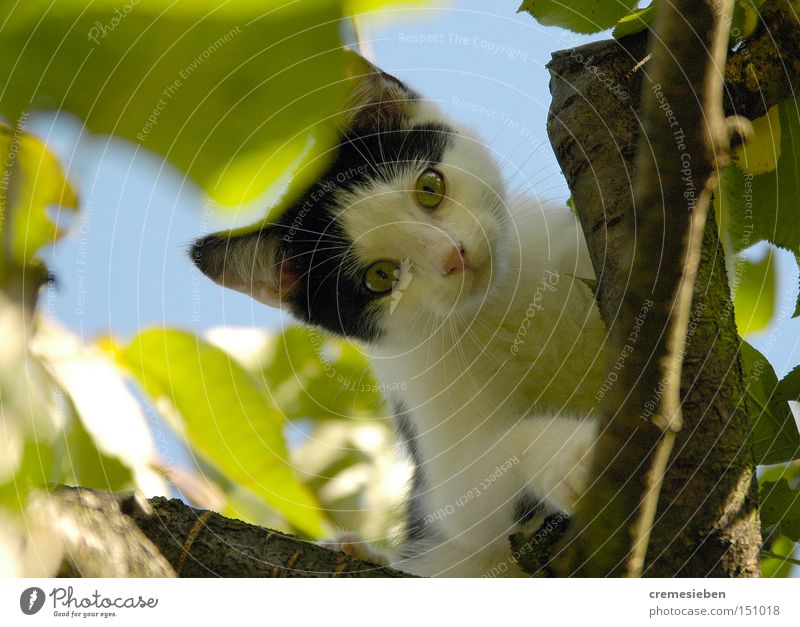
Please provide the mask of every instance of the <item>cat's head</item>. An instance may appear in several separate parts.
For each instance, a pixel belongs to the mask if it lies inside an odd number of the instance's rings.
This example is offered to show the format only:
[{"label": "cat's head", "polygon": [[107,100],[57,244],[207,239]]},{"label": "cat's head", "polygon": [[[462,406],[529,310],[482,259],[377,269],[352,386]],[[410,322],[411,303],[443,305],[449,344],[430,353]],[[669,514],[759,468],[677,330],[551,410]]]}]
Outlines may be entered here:
[{"label": "cat's head", "polygon": [[192,247],[190,256],[199,269],[217,283],[243,292],[268,305],[282,307],[304,321],[348,337],[373,342],[386,335],[402,334],[415,324],[480,306],[498,272],[498,257],[507,217],[500,174],[487,148],[467,130],[446,119],[436,106],[426,101],[395,78],[369,65],[365,74],[354,78],[348,120],[330,167],[275,223],[241,233],[216,233],[200,239]]}]

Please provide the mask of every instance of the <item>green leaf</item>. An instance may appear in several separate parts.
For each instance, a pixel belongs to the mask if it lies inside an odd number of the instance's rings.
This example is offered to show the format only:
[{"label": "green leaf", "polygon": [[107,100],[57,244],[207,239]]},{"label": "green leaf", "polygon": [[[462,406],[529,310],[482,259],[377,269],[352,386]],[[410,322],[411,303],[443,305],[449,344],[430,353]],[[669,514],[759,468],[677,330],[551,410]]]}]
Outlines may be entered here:
[{"label": "green leaf", "polygon": [[759,14],[758,9],[765,0],[736,0],[734,7],[734,13],[732,17],[730,31],[730,46],[734,47],[751,36],[755,31],[759,23]]},{"label": "green leaf", "polygon": [[765,528],[776,526],[780,529],[781,534],[795,541],[800,541],[800,490],[792,489],[784,478],[779,481],[763,483],[760,490],[760,512],[762,524]]},{"label": "green leaf", "polygon": [[130,489],[133,484],[133,473],[118,457],[105,454],[99,449],[94,440],[82,423],[77,413],[73,411],[69,426],[64,433],[64,445],[61,457],[61,474],[59,482],[77,486],[114,491]]},{"label": "green leaf", "polygon": [[263,389],[239,364],[223,351],[185,332],[162,329],[141,332],[120,354],[121,360],[128,366],[151,397],[170,401],[179,413],[186,438],[192,447],[215,465],[228,477],[256,494],[284,515],[291,524],[313,537],[322,536],[322,516],[318,505],[309,490],[296,478],[290,465],[283,434],[284,420]]},{"label": "green leaf", "polygon": [[614,37],[618,39],[635,33],[645,29],[651,25],[655,17],[657,4],[655,1],[645,8],[635,10],[619,20],[612,33]]},{"label": "green leaf", "polygon": [[800,316],[800,254],[795,253],[795,260],[797,264],[798,270],[798,294],[796,300],[796,306],[794,311],[792,315],[793,318]]},{"label": "green leaf", "polygon": [[[725,232],[734,251],[738,252],[760,241],[767,241],[798,254],[800,250],[800,110],[797,100],[788,100],[778,106],[778,125],[765,125],[760,137],[762,146],[771,144],[777,135],[777,126],[780,126],[779,157],[776,169],[767,172],[746,174],[735,165],[726,166],[721,173],[718,200],[721,227]],[[764,170],[761,157],[752,160],[758,170]]]},{"label": "green leaf", "polygon": [[562,0],[524,0],[517,12],[527,11],[540,23],[547,26],[558,26],[579,33],[596,33],[612,27],[622,18],[629,14],[638,5],[638,0],[576,0],[569,2]]},{"label": "green leaf", "polygon": [[789,577],[792,569],[794,560],[793,556],[795,549],[795,543],[784,536],[779,536],[772,544],[769,552],[762,552],[762,558],[761,562],[763,578],[785,578]]},{"label": "green leaf", "polygon": [[265,356],[262,377],[282,411],[289,419],[308,418],[320,419],[375,415],[382,410],[383,404],[381,389],[371,374],[368,361],[356,347],[347,341],[337,339],[313,329],[302,327],[289,327],[278,337],[269,355]]},{"label": "green leaf", "polygon": [[326,150],[332,145],[332,128],[343,105],[347,57],[341,47],[340,27],[347,8],[343,0],[309,0],[288,3],[275,0],[146,0],[124,4],[116,0],[27,0],[23,3],[4,3],[0,9],[0,74],[5,78],[1,111],[11,120],[28,108],[65,110],[80,116],[91,131],[125,138],[163,156],[195,180],[220,203],[231,205],[258,197],[289,170],[296,170],[293,179],[298,186],[310,180],[324,163]]},{"label": "green leaf", "polygon": [[[64,465],[66,473],[70,473],[70,467],[76,465],[81,467],[72,474],[90,475],[93,471],[85,464],[103,463],[111,459],[117,460],[130,470],[137,487],[147,495],[163,494],[166,488],[163,479],[155,470],[159,461],[155,435],[140,402],[131,389],[124,373],[109,355],[96,345],[85,345],[78,336],[68,330],[43,319],[38,325],[33,346],[63,394],[72,423],[80,420],[80,426],[67,427],[66,444]],[[105,471],[102,467],[97,467],[92,485],[97,485]],[[79,448],[79,455],[75,455],[70,448],[73,444]],[[92,461],[88,461],[82,454],[88,455]],[[111,472],[117,479],[120,474]]]},{"label": "green leaf", "polygon": [[757,464],[775,464],[790,461],[800,456],[800,434],[787,400],[791,398],[799,398],[797,383],[798,376],[792,372],[779,384],[774,370],[766,358],[757,350],[743,340],[740,347],[743,366],[745,373],[745,391],[749,398],[751,408],[755,413],[751,417],[751,442],[755,458]]},{"label": "green leaf", "polygon": [[[31,264],[38,249],[48,243],[53,243],[62,233],[47,215],[47,206],[58,206],[70,210],[77,208],[77,196],[53,153],[37,138],[24,132],[24,123],[13,129],[0,122],[0,157],[3,163],[2,177],[6,184],[0,187],[0,233],[5,241],[10,241],[10,257],[17,266],[25,266]],[[4,230],[11,228],[10,238],[5,239]]]},{"label": "green leaf", "polygon": [[774,171],[777,167],[781,153],[781,134],[780,109],[777,105],[769,109],[768,114],[752,120],[752,136],[745,142],[731,149],[731,161],[743,174],[762,174]]},{"label": "green leaf", "polygon": [[738,280],[735,285],[734,299],[736,324],[740,335],[744,336],[762,330],[768,326],[773,316],[775,308],[777,280],[773,252],[771,248],[762,261],[752,262],[743,258],[736,259],[735,276]]}]

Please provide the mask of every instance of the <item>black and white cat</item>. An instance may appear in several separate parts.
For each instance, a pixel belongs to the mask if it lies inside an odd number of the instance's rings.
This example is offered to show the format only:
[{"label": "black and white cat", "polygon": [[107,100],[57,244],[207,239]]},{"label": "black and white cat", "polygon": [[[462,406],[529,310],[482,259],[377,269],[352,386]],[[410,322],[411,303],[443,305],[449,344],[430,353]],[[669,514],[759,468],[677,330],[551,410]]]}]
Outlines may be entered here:
[{"label": "black and white cat", "polygon": [[591,450],[596,437],[595,398],[606,372],[603,343],[606,333],[590,289],[578,277],[593,277],[581,230],[569,208],[545,205],[533,198],[506,198],[503,180],[487,146],[397,79],[371,66],[354,83],[349,117],[331,166],[278,221],[247,232],[213,234],[196,241],[190,254],[200,270],[216,282],[248,294],[267,305],[285,308],[300,320],[358,342],[371,357],[377,377],[392,394],[397,429],[415,466],[407,512],[407,536],[391,562],[396,567],[415,574],[434,576],[522,575],[512,560],[508,535],[557,511],[570,513],[586,484]]}]

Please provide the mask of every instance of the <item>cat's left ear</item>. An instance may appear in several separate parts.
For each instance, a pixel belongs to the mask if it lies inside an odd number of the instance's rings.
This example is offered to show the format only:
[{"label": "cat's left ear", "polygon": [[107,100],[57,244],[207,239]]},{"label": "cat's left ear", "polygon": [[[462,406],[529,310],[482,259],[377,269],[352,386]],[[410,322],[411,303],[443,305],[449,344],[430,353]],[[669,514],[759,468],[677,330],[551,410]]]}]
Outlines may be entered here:
[{"label": "cat's left ear", "polygon": [[223,286],[246,294],[258,301],[273,307],[281,307],[287,302],[287,298],[296,287],[297,277],[286,257],[285,242],[269,229],[262,229],[258,231],[243,233],[222,232],[209,235],[197,240],[192,246],[189,252],[191,259],[198,269],[215,282]]},{"label": "cat's left ear", "polygon": [[355,52],[347,51],[348,57],[347,72],[352,86],[352,90],[347,105],[347,118],[351,128],[360,129],[397,128],[412,117],[414,107],[420,96],[399,79],[385,72]]}]

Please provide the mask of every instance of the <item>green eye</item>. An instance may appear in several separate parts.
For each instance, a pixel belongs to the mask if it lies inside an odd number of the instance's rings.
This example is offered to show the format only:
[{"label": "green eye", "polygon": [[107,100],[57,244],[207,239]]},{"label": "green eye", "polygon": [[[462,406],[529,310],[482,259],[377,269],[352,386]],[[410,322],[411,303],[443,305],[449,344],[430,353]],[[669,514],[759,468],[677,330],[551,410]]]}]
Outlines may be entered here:
[{"label": "green eye", "polygon": [[367,269],[364,281],[366,287],[372,292],[381,294],[391,291],[394,282],[398,280],[400,272],[399,265],[393,261],[383,260],[375,263]]},{"label": "green eye", "polygon": [[444,179],[440,173],[432,169],[428,169],[421,174],[417,180],[415,192],[417,202],[424,208],[431,210],[436,208],[441,203],[445,193],[445,186]]}]

